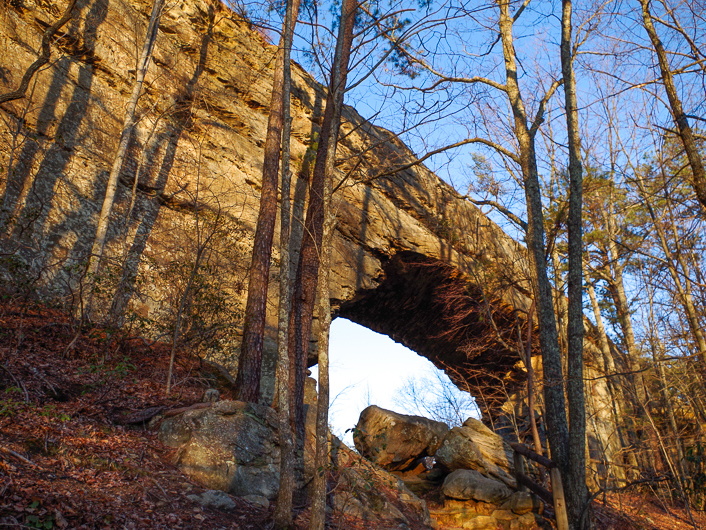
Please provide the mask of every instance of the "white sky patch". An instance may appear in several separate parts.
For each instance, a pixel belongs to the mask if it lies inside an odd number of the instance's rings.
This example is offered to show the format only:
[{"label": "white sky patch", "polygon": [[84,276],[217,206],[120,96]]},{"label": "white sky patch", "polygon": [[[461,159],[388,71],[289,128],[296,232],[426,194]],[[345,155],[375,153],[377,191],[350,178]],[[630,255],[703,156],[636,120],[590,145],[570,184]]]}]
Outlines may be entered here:
[{"label": "white sky patch", "polygon": [[[331,325],[330,354],[330,384],[331,408],[329,412],[329,422],[333,433],[344,441],[348,446],[353,447],[351,433],[344,432],[356,425],[361,411],[369,405],[373,404],[396,412],[412,414],[416,412],[402,410],[395,403],[395,394],[407,380],[430,374],[438,370],[430,361],[384,335],[377,333],[343,318],[336,318]],[[318,377],[317,365],[311,368],[314,378]]]}]

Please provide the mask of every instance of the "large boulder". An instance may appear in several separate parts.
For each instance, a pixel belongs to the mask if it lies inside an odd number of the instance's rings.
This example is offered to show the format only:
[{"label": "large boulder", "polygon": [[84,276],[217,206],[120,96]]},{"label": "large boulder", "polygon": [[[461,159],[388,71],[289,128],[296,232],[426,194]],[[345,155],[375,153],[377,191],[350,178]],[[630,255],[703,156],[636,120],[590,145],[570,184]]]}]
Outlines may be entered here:
[{"label": "large boulder", "polygon": [[517,514],[522,515],[539,509],[539,499],[528,492],[524,491],[516,491],[505,501],[501,507],[503,510],[507,510]]},{"label": "large boulder", "polygon": [[362,411],[354,435],[355,448],[365,457],[383,468],[394,471],[399,471],[408,468],[419,458],[434,455],[449,429],[448,425],[444,423],[417,416],[403,415],[372,405]]},{"label": "large boulder", "polygon": [[497,479],[512,487],[516,486],[512,464],[512,449],[502,438],[491,430],[480,421],[470,417],[462,426],[451,429],[444,438],[435,455],[437,463],[449,470],[466,469],[475,470],[489,477]]},{"label": "large boulder", "polygon": [[276,414],[273,409],[258,404],[235,401],[220,401],[209,407],[192,409],[164,420],[159,428],[159,438],[164,444],[178,449],[177,465],[187,474],[208,488],[225,491],[238,496],[256,495],[270,499],[276,498],[279,480],[279,448],[276,442]]},{"label": "large boulder", "polygon": [[485,502],[493,504],[500,504],[511,496],[513,492],[503,483],[493,479],[489,478],[474,470],[462,469],[458,469],[447,476],[443,483],[442,490],[445,496],[455,499],[462,500],[473,500]]}]

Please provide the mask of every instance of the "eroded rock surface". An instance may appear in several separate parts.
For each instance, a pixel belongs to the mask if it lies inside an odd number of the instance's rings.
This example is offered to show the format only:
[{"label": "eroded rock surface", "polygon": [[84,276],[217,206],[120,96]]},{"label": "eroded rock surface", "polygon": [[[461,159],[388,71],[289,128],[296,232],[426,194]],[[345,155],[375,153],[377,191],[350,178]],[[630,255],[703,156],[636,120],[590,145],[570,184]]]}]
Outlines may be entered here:
[{"label": "eroded rock surface", "polygon": [[512,495],[512,491],[503,483],[489,478],[474,470],[466,469],[457,469],[447,476],[443,484],[442,489],[444,495],[451,498],[461,500],[474,500],[481,501],[493,504],[500,504]]},{"label": "eroded rock surface", "polygon": [[[191,477],[213,490],[193,499],[203,505],[225,510],[230,509],[232,502],[222,491],[239,496],[258,506],[268,507],[268,500],[275,499],[279,484],[279,454],[276,414],[273,409],[260,405],[236,401],[220,401],[209,405],[204,404],[163,420],[159,428],[159,439],[168,446],[177,448],[177,465]],[[384,527],[429,528],[431,523],[425,502],[409,490],[401,480],[353,452],[331,435],[333,479],[336,483],[332,497],[334,509],[350,518]],[[313,406],[316,397],[309,378],[308,389],[307,440],[305,446],[305,478],[307,484],[313,470]]]},{"label": "eroded rock surface", "polygon": [[337,483],[333,493],[333,507],[346,515],[364,521],[373,528],[378,524],[387,528],[389,524],[397,525],[401,528],[432,528],[433,524],[430,518],[426,503],[409,490],[400,479],[357,454],[339,442],[335,444],[333,455],[333,468]]},{"label": "eroded rock surface", "polygon": [[238,496],[256,495],[270,499],[275,498],[279,482],[279,448],[276,442],[276,413],[268,407],[251,403],[235,401],[220,401],[207,408],[191,410],[164,420],[159,428],[159,438],[167,446],[179,448],[177,464],[183,471],[204,485],[213,489],[225,491]]},{"label": "eroded rock surface", "polygon": [[388,470],[403,470],[409,467],[420,458],[433,455],[439,447],[444,436],[448,431],[449,427],[444,423],[417,416],[404,415],[372,405],[362,411],[354,435],[354,440],[356,448],[361,454],[374,463]]},{"label": "eroded rock surface", "polygon": [[514,488],[516,484],[512,469],[512,450],[502,437],[495,433],[477,419],[468,418],[461,427],[455,427],[447,433],[435,455],[438,463],[451,471],[459,469],[465,469],[476,470],[487,476],[495,478]]},{"label": "eroded rock surface", "polygon": [[[357,428],[356,446],[362,455],[385,467],[423,498],[429,500],[428,509],[437,529],[493,529],[514,530],[539,528],[547,523],[541,516],[542,506],[536,497],[524,491],[518,491],[514,475],[512,451],[505,440],[478,420],[469,417],[462,426],[447,430],[446,425],[423,418],[401,415],[371,405],[362,412]],[[420,458],[436,447],[434,457]]]}]

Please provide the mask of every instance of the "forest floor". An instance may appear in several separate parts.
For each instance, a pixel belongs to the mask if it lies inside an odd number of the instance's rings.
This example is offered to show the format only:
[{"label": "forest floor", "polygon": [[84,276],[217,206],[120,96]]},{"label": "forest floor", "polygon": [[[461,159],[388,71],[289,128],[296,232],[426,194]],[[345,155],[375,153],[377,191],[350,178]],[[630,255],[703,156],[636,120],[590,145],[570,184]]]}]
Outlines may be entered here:
[{"label": "forest floor", "polygon": [[[84,329],[79,334],[66,314],[45,307],[0,305],[0,528],[77,528],[266,529],[272,512],[233,496],[236,507],[228,512],[203,507],[188,497],[206,491],[173,466],[175,451],[159,443],[155,432],[139,425],[124,425],[128,415],[153,407],[178,408],[199,402],[204,389],[214,384],[215,375],[195,356],[178,354],[172,396],[165,396],[165,384],[170,352],[169,346],[127,337],[115,338],[103,329]],[[597,527],[617,530],[706,528],[704,512],[694,512],[695,527],[684,510],[641,492],[608,495],[605,503],[596,503]],[[338,519],[330,521],[333,528],[356,528],[355,524]],[[298,527],[306,528],[306,511],[298,516]]]}]

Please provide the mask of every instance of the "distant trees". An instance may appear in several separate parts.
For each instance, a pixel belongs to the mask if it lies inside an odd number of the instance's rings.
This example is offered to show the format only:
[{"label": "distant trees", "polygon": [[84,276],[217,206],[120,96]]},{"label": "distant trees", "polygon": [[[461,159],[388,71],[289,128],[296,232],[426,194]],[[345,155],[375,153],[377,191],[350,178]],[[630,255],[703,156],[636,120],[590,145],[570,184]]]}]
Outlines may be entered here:
[{"label": "distant trees", "polygon": [[406,413],[418,415],[447,423],[450,427],[460,426],[469,417],[480,414],[472,395],[460,389],[446,376],[440,370],[430,370],[429,374],[408,379],[402,386],[395,391],[395,404],[403,409]]}]

